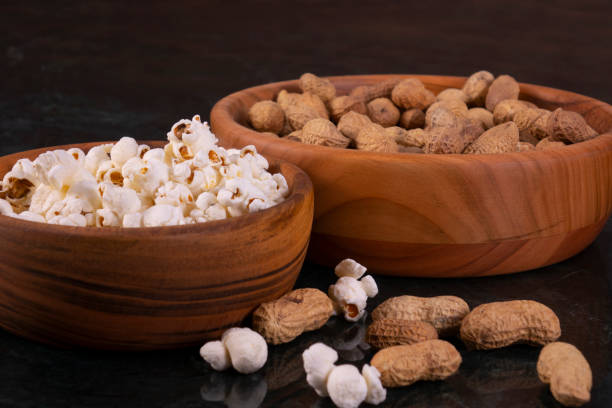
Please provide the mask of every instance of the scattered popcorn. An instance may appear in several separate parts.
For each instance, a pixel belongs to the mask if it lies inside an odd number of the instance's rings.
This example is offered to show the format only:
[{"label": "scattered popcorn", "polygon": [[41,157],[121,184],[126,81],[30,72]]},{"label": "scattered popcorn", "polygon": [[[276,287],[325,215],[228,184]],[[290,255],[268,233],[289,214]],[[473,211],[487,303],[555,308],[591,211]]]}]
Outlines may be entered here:
[{"label": "scattered popcorn", "polygon": [[131,137],[122,137],[117,143],[95,146],[86,153],[78,148],[49,151],[40,155],[33,161],[21,159],[5,174],[0,184],[0,214],[31,221],[76,226],[118,227],[135,228],[139,227],[181,225],[219,220],[269,208],[283,201],[289,193],[287,183],[282,174],[269,174],[267,160],[256,152],[255,146],[246,146],[241,149],[225,149],[217,145],[218,140],[197,114],[191,120],[183,119],[174,124],[167,135],[168,143],[163,149],[140,145]]},{"label": "scattered popcorn", "polygon": [[362,368],[361,375],[355,366],[348,364],[336,366],[335,363],[338,359],[338,353],[330,347],[322,343],[315,343],[303,352],[302,356],[308,384],[312,386],[317,394],[322,397],[329,396],[337,407],[344,408],[356,408],[364,401],[370,404],[377,405],[386,400],[386,391],[380,380],[380,372],[374,367],[366,364]]},{"label": "scattered popcorn", "polygon": [[200,354],[204,360],[211,364],[212,368],[219,371],[224,370],[232,366],[237,371],[243,374],[251,374],[261,369],[267,360],[268,353],[267,344],[262,336],[258,333],[248,328],[229,328],[222,336],[221,341],[212,341],[205,344],[200,350]]},{"label": "scattered popcorn", "polygon": [[339,278],[335,285],[329,285],[328,294],[334,303],[335,310],[337,314],[344,314],[345,319],[349,321],[357,321],[364,316],[368,297],[373,297],[377,295],[378,289],[373,277],[369,275],[361,278],[368,269],[351,259],[345,259],[338,264],[335,269],[336,274]]}]

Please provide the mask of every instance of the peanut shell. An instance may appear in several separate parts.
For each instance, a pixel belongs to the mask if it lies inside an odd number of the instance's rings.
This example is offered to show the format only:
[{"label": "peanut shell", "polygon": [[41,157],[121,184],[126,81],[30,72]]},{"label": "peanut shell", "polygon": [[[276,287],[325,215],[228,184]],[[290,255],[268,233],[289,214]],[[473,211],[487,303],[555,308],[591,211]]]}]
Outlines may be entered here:
[{"label": "peanut shell", "polygon": [[420,80],[415,78],[410,78],[400,81],[393,89],[391,95],[392,101],[399,107],[405,109],[417,108],[423,110],[435,102],[436,99],[434,94],[426,88]]},{"label": "peanut shell", "polygon": [[354,111],[350,111],[342,116],[339,121],[337,127],[340,132],[346,137],[352,139],[356,139],[359,132],[365,127],[372,123],[368,116],[358,113]]},{"label": "peanut shell", "polygon": [[436,97],[437,101],[448,100],[459,100],[464,103],[468,103],[468,97],[462,90],[454,88],[447,88],[439,93]]},{"label": "peanut shell", "polygon": [[304,93],[308,92],[318,96],[325,104],[329,103],[336,95],[336,89],[334,85],[327,79],[321,78],[311,73],[305,73],[300,77],[299,84],[300,88]]},{"label": "peanut shell", "polygon": [[285,116],[281,107],[276,103],[272,101],[259,101],[252,106],[248,112],[249,120],[253,128],[261,132],[269,132],[279,134],[283,129],[285,121]]},{"label": "peanut shell", "polygon": [[508,75],[500,75],[492,82],[488,90],[485,102],[485,106],[489,111],[493,112],[497,104],[502,101],[508,99],[518,99],[520,91],[519,84],[514,78]]},{"label": "peanut shell", "polygon": [[561,334],[559,321],[555,313],[548,307],[538,302],[529,300],[513,300],[515,301],[495,302],[481,305],[473,309],[463,320],[461,324],[460,335],[462,340],[469,348],[482,349],[492,349],[504,347],[517,343],[523,343],[533,345],[544,345],[558,339]]},{"label": "peanut shell", "polygon": [[332,122],[326,119],[320,118],[316,118],[306,123],[306,124],[301,131],[300,139],[303,143],[340,148],[346,148],[351,140],[340,133]]},{"label": "peanut shell", "polygon": [[400,111],[389,98],[375,98],[367,104],[368,115],[371,121],[385,127],[395,126],[398,122],[400,117]]},{"label": "peanut shell", "polygon": [[479,154],[488,154],[495,153],[514,152],[519,141],[519,134],[517,126],[512,122],[507,122],[490,129],[481,134],[476,140],[465,148],[464,153]]},{"label": "peanut shell", "polygon": [[365,115],[367,114],[367,107],[365,103],[360,99],[349,96],[340,96],[335,98],[330,101],[329,106],[330,113],[332,117],[336,122],[345,114],[352,111]]},{"label": "peanut shell", "polygon": [[425,126],[425,115],[423,111],[419,109],[413,108],[414,109],[409,109],[403,112],[400,117],[399,124],[402,127],[408,130],[416,128],[421,128]]},{"label": "peanut shell", "polygon": [[494,126],[493,114],[487,110],[483,108],[470,108],[466,116],[467,118],[476,120],[480,121],[484,128],[486,130]]},{"label": "peanut shell", "polygon": [[421,321],[410,321],[395,319],[381,319],[373,322],[368,328],[366,334],[366,342],[372,346],[380,349],[393,346],[407,344],[412,344],[424,341],[438,338],[438,334],[435,328],[431,324]]},{"label": "peanut shell", "polygon": [[469,313],[469,307],[463,299],[455,296],[420,297],[405,295],[403,296],[393,297],[386,300],[373,310],[372,315],[372,320],[375,321],[385,319],[396,319],[414,321],[414,320],[427,322],[434,326],[440,336],[451,335],[457,332],[461,324],[462,319]]},{"label": "peanut shell", "polygon": [[564,110],[560,107],[550,114],[547,121],[547,133],[552,141],[558,141],[568,143],[577,143],[588,140],[598,135],[586,122],[582,116],[576,112]]},{"label": "peanut shell", "polygon": [[386,133],[392,136],[398,145],[408,147],[414,147],[421,148],[425,145],[427,137],[427,132],[423,129],[419,128],[408,130],[406,130],[400,127],[394,126],[385,129]]},{"label": "peanut shell", "polygon": [[489,88],[494,79],[493,74],[487,71],[478,71],[470,76],[466,81],[462,89],[468,98],[467,103],[473,106],[484,106],[485,99]]},{"label": "peanut shell", "polygon": [[355,140],[355,145],[358,150],[363,150],[384,153],[395,153],[399,152],[398,146],[393,137],[386,133],[384,128],[378,124],[371,123],[359,131]]},{"label": "peanut shell", "polygon": [[554,150],[556,149],[565,147],[565,143],[558,141],[554,141],[549,137],[547,137],[538,142],[536,146],[535,145],[536,150]]},{"label": "peanut shell", "polygon": [[408,345],[401,345],[385,348],[377,352],[373,357],[370,364],[376,368],[381,374],[381,381],[384,387],[398,387],[410,385],[419,380],[435,381],[447,378],[457,371],[462,361],[461,356],[453,345],[443,340],[435,339]]},{"label": "peanut shell", "polygon": [[364,85],[356,87],[351,91],[349,95],[362,101],[366,103],[378,98],[388,98],[391,96],[391,92],[400,81],[399,79],[388,79],[374,84],[368,85]]},{"label": "peanut shell", "polygon": [[538,358],[537,367],[538,376],[542,382],[550,384],[550,389],[554,398],[564,406],[577,407],[585,404],[590,401],[590,393],[592,386],[592,372],[589,364],[580,351],[574,346],[570,344],[562,342],[554,342],[543,347]]}]

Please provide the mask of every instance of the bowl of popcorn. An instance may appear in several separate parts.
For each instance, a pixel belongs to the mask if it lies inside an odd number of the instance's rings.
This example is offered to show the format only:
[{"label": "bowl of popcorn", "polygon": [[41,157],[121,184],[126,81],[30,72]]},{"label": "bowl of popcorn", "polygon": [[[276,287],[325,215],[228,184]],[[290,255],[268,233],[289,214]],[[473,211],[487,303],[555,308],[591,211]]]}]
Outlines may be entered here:
[{"label": "bowl of popcorn", "polygon": [[254,146],[224,150],[206,124],[197,116],[190,120],[179,120],[167,134],[168,141],[140,143],[126,136],[115,143],[88,143],[33,150],[0,157],[0,279],[3,290],[0,295],[0,326],[19,335],[49,343],[109,349],[156,349],[196,345],[239,323],[261,303],[278,298],[292,288],[303,263],[309,240],[313,210],[313,186],[305,173],[292,164],[260,155]]},{"label": "bowl of popcorn", "polygon": [[331,266],[347,256],[369,266],[373,272],[392,275],[446,277],[495,275],[524,271],[559,262],[581,251],[595,239],[612,211],[612,107],[602,101],[563,90],[517,82],[512,76],[481,71],[467,77],[408,75],[371,75],[322,78],[306,73],[298,80],[272,83],[239,91],[220,100],[211,111],[211,125],[224,147],[253,144],[261,153],[297,164],[311,177],[315,192],[315,213],[308,258],[315,262]]}]

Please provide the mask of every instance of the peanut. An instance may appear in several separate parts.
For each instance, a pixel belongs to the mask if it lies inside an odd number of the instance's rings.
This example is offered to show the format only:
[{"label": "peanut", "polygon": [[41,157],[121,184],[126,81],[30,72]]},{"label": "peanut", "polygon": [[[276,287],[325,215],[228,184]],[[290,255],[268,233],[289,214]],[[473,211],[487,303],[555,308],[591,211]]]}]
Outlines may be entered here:
[{"label": "peanut", "polygon": [[352,97],[362,101],[366,103],[378,98],[390,98],[392,91],[395,87],[400,81],[399,79],[389,79],[374,84],[358,86],[351,91],[349,95]]},{"label": "peanut", "polygon": [[431,324],[421,321],[410,321],[395,319],[382,319],[373,322],[367,329],[366,338],[366,342],[372,346],[380,349],[393,346],[407,344],[412,344],[432,339],[437,339],[438,335],[437,331]]},{"label": "peanut", "polygon": [[455,128],[460,126],[460,122],[458,117],[451,110],[446,107],[434,104],[427,110],[425,118],[426,128],[430,129],[433,128],[440,127]]},{"label": "peanut", "polygon": [[536,147],[535,145],[536,150],[552,150],[560,148],[565,147],[565,143],[558,141],[553,141],[550,137],[546,137],[537,143]]},{"label": "peanut", "polygon": [[451,335],[457,333],[461,324],[462,319],[469,313],[469,307],[463,299],[455,296],[440,296],[428,298],[405,295],[403,296],[389,298],[373,310],[372,315],[372,320],[375,321],[385,319],[396,319],[414,321],[423,321],[429,323],[435,327],[440,336]]},{"label": "peanut", "polygon": [[409,345],[400,345],[382,349],[373,356],[371,363],[381,374],[381,381],[384,387],[397,387],[410,385],[417,381],[422,380],[432,381],[445,379],[457,371],[462,361],[461,356],[453,345],[443,340],[434,339]]},{"label": "peanut", "polygon": [[408,130],[416,128],[420,128],[424,127],[425,123],[425,115],[423,111],[419,109],[413,108],[414,109],[409,109],[405,111],[401,114],[399,122],[400,126]]},{"label": "peanut", "polygon": [[405,109],[417,108],[422,110],[434,103],[436,99],[434,94],[426,88],[420,80],[415,78],[410,78],[400,81],[393,89],[391,95],[392,101],[399,107]]},{"label": "peanut", "polygon": [[512,121],[515,115],[519,112],[523,110],[536,107],[531,104],[527,102],[514,99],[506,99],[498,103],[493,111],[493,118],[496,125],[510,121]]},{"label": "peanut", "polygon": [[259,101],[251,107],[248,113],[249,120],[253,128],[261,132],[271,132],[277,134],[282,131],[285,121],[285,116],[282,108],[276,103],[272,101]]},{"label": "peanut", "polygon": [[469,348],[484,349],[491,349],[504,347],[517,343],[524,343],[532,345],[543,345],[555,341],[561,334],[559,320],[553,311],[539,302],[528,300],[513,300],[515,301],[495,302],[481,305],[473,309],[463,320],[461,324],[460,334],[463,341]]},{"label": "peanut", "polygon": [[536,145],[539,140],[548,136],[546,126],[550,111],[543,109],[536,109],[524,109],[516,113],[512,119],[519,129],[519,139],[522,141],[526,141]]},{"label": "peanut", "polygon": [[438,101],[433,104],[427,109],[426,116],[426,124],[428,123],[427,116],[428,113],[440,107],[443,107],[451,111],[456,117],[461,118],[465,118],[468,112],[467,105],[462,101],[458,99],[450,99]]},{"label": "peanut", "polygon": [[331,100],[335,98],[336,94],[336,89],[334,85],[327,79],[321,78],[311,73],[305,73],[300,77],[299,84],[300,88],[304,93],[309,92],[317,96],[327,105]]},{"label": "peanut", "polygon": [[316,95],[308,92],[304,92],[301,96],[301,99],[298,101],[302,104],[308,106],[312,108],[317,112],[318,116],[325,119],[329,119],[329,114],[327,109],[323,101]]},{"label": "peanut", "polygon": [[366,104],[362,100],[349,96],[340,96],[331,100],[330,104],[329,102],[330,113],[332,117],[335,121],[339,121],[342,116],[351,111],[354,111],[361,114],[366,115],[367,113],[367,108]]},{"label": "peanut", "polygon": [[528,142],[521,142],[523,141],[519,142],[517,147],[517,151],[521,152],[535,150],[536,148],[534,145]]},{"label": "peanut", "polygon": [[508,99],[518,99],[520,91],[519,84],[514,78],[508,75],[500,75],[492,82],[488,90],[485,102],[485,106],[489,111],[493,112],[497,104],[502,101]]},{"label": "peanut", "polygon": [[424,130],[419,128],[408,130],[406,130],[400,127],[394,126],[385,129],[386,133],[392,136],[398,145],[406,147],[414,147],[421,148],[425,145],[427,136],[427,132]]},{"label": "peanut", "polygon": [[324,146],[346,148],[351,140],[344,136],[337,130],[335,125],[329,120],[321,118],[318,118],[308,121],[301,131],[300,140],[304,143]]},{"label": "peanut", "polygon": [[554,398],[564,406],[568,406],[577,407],[589,402],[592,385],[592,373],[589,364],[579,350],[574,346],[570,344],[562,342],[555,342],[547,345],[541,350],[537,364],[537,370],[540,380],[545,383],[549,383],[551,392]]},{"label": "peanut", "polygon": [[483,106],[489,88],[494,79],[494,75],[487,71],[478,71],[470,76],[466,81],[462,89],[468,99],[466,102],[474,106]]},{"label": "peanut", "polygon": [[389,98],[377,98],[367,103],[368,115],[372,122],[376,123],[386,128],[386,127],[395,126],[398,122],[400,118],[400,111]]},{"label": "peanut", "polygon": [[514,152],[519,142],[519,134],[517,126],[512,122],[507,122],[494,127],[484,132],[472,143],[466,147],[464,153],[481,154],[499,153],[510,152]]},{"label": "peanut", "polygon": [[436,97],[438,101],[447,100],[459,100],[464,103],[468,103],[468,97],[463,90],[458,89],[454,88],[447,88],[439,93]]},{"label": "peanut", "polygon": [[576,143],[588,140],[598,135],[586,122],[582,116],[576,112],[568,111],[559,108],[550,114],[547,121],[547,133],[552,141],[558,141],[570,143]]},{"label": "peanut", "polygon": [[306,288],[292,291],[274,301],[261,304],[255,311],[253,315],[253,329],[260,333],[268,343],[279,344],[289,342],[304,332],[321,328],[329,319],[334,311],[332,302],[326,294],[317,289]]},{"label": "peanut", "polygon": [[371,123],[360,130],[355,139],[355,145],[357,149],[385,153],[395,153],[399,151],[398,145],[393,137],[387,134],[382,126],[372,123]]},{"label": "peanut", "polygon": [[485,130],[486,130],[494,126],[494,121],[493,114],[487,110],[483,108],[470,108],[466,116],[468,119],[472,119],[477,120],[481,122]]},{"label": "peanut", "polygon": [[427,131],[426,142],[424,149],[425,153],[450,154],[457,154],[462,152],[466,145],[463,135],[463,130],[459,125],[454,127],[435,127]]},{"label": "peanut", "polygon": [[337,127],[340,132],[346,137],[353,140],[357,138],[357,136],[361,129],[371,124],[372,123],[368,116],[352,111],[342,116],[338,123]]}]

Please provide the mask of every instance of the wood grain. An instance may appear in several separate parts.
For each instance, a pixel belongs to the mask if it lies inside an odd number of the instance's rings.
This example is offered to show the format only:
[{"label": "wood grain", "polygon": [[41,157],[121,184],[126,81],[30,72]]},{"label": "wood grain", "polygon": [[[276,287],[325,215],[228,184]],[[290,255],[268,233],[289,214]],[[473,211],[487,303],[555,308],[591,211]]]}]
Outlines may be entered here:
[{"label": "wood grain", "polygon": [[[36,223],[0,216],[0,326],[14,333],[43,342],[99,348],[142,350],[196,345],[220,335],[224,329],[238,324],[260,304],[277,298],[292,288],[302,266],[308,245],[313,211],[313,186],[305,173],[290,163],[271,160],[271,171],[283,173],[292,191],[286,201],[269,209],[231,219],[184,226],[127,229],[69,227]],[[0,157],[0,175],[4,174],[21,157],[34,158],[51,147]],[[60,147],[80,147],[86,151],[98,142]],[[146,143],[157,146],[165,144],[159,141]]]},{"label": "wood grain", "polygon": [[[273,98],[282,88],[299,92],[297,81],[285,81],[247,89],[228,96],[217,103],[211,113],[212,128],[224,146],[255,144],[260,152],[295,163],[310,175],[315,189],[315,210],[312,240],[309,257],[314,262],[331,265],[346,257],[354,258],[378,273],[403,276],[478,276],[519,272],[561,261],[584,249],[598,234],[612,210],[612,107],[604,102],[570,92],[521,83],[521,97],[545,108],[561,107],[581,113],[592,127],[604,134],[592,140],[557,150],[489,155],[427,155],[385,154],[307,145],[256,132],[246,126],[247,109],[258,100]],[[358,85],[374,83],[389,78],[418,77],[435,93],[450,87],[462,87],[465,77],[407,75],[331,76],[341,95]]]}]

